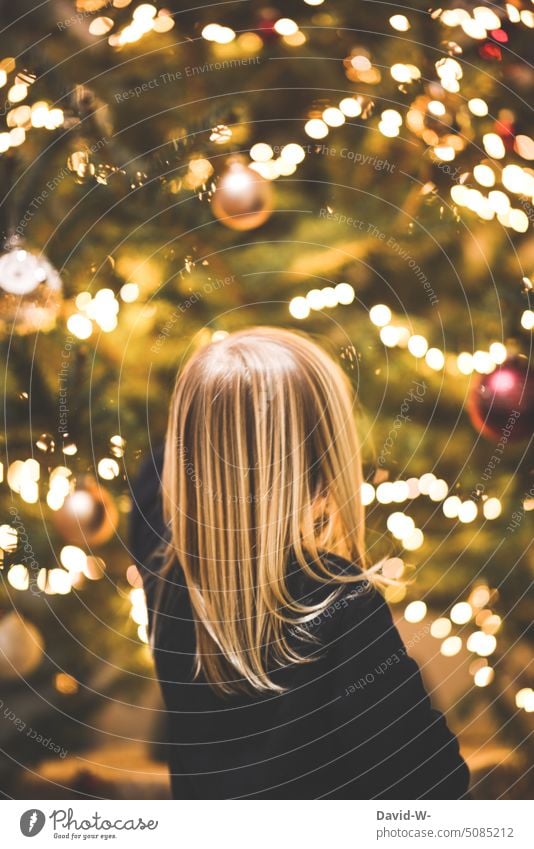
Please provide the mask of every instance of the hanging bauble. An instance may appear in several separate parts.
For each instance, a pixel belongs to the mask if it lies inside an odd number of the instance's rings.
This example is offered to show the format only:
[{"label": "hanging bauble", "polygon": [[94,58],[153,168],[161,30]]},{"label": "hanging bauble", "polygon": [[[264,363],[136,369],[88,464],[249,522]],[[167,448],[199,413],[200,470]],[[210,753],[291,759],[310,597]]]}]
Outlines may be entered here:
[{"label": "hanging bauble", "polygon": [[213,213],[224,225],[232,229],[243,231],[254,229],[262,225],[269,217],[273,209],[272,187],[269,181],[248,166],[240,158],[232,158],[228,163],[218,182],[211,204]]},{"label": "hanging bauble", "polygon": [[279,35],[275,29],[275,25],[281,14],[275,8],[265,8],[260,11],[255,29],[258,34],[266,41],[276,38]]},{"label": "hanging bauble", "polygon": [[492,441],[507,441],[525,439],[534,433],[534,370],[530,368],[527,358],[523,356],[515,356],[508,359],[489,374],[481,375],[471,392],[468,404],[468,411],[473,425],[479,432]]},{"label": "hanging bauble", "polygon": [[11,611],[0,616],[0,679],[11,679],[30,675],[38,666],[42,658],[44,646],[43,638],[37,628],[31,623],[26,620],[17,612]]},{"label": "hanging bauble", "polygon": [[96,546],[104,544],[112,537],[117,527],[118,515],[117,509],[111,496],[92,476],[83,476],[78,479],[74,490],[67,495],[62,506],[53,513],[53,522],[60,535],[70,544],[81,546]]},{"label": "hanging bauble", "polygon": [[21,246],[21,242],[11,239],[7,246],[7,250],[0,257],[0,330],[7,333],[14,332],[19,335],[50,329],[54,324],[62,302],[62,283],[58,272],[44,256],[32,253]]}]

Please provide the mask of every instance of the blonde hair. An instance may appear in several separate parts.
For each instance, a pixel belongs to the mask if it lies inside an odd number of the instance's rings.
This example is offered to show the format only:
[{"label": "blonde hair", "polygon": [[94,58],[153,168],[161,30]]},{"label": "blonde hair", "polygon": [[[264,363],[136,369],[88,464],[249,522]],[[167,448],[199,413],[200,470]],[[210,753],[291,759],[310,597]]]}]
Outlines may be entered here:
[{"label": "blonde hair", "polygon": [[[349,381],[337,364],[319,347],[301,335],[281,329],[264,327],[234,333],[197,351],[178,376],[170,409],[163,474],[163,513],[170,533],[165,574],[176,559],[184,574],[196,625],[196,670],[220,694],[240,691],[278,691],[282,688],[270,678],[269,669],[306,660],[288,640],[288,622],[298,627],[324,611],[338,594],[342,583],[365,580],[364,513],[361,501],[362,468]],[[291,595],[287,580],[288,565],[293,563],[318,582],[336,582],[333,591],[315,605],[305,605]],[[331,572],[325,553],[337,554],[360,568]]]}]

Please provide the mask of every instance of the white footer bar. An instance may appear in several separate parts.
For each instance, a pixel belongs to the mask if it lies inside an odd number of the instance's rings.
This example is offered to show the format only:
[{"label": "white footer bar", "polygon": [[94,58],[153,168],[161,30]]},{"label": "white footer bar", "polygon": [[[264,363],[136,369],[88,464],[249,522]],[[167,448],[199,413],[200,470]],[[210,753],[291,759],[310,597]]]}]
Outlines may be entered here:
[{"label": "white footer bar", "polygon": [[289,847],[341,845],[345,849],[368,849],[372,846],[382,849],[445,849],[449,847],[531,849],[534,845],[532,834],[531,805],[528,801],[434,801],[430,802],[320,801],[126,801],[119,800],[93,801],[53,801],[3,801],[0,808],[2,823],[0,842],[4,847],[56,847],[69,844],[123,847],[205,849],[229,845],[234,849],[285,849]]}]

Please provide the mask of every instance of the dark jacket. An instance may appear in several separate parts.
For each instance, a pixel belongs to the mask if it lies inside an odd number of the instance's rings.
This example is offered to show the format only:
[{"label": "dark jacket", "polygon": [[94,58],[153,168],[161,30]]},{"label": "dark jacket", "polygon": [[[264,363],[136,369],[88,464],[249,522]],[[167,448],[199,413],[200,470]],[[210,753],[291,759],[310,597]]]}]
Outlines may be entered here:
[{"label": "dark jacket", "polygon": [[[142,573],[147,600],[155,664],[168,714],[169,727],[168,746],[173,797],[183,799],[253,798],[294,799],[329,798],[372,799],[455,799],[466,795],[470,775],[442,714],[432,708],[416,663],[408,655],[382,595],[368,585],[338,585],[338,598],[306,628],[319,642],[300,642],[296,635],[289,636],[312,661],[273,671],[273,678],[288,688],[283,694],[218,696],[203,678],[193,679],[195,636],[191,608],[178,565],[165,581],[157,618],[153,613],[163,581],[157,576],[161,561],[153,554],[164,537],[159,491],[160,455],[144,467],[135,487],[131,527],[132,552]],[[337,587],[317,584],[290,567],[291,591],[302,600],[317,601]],[[329,556],[331,567],[343,571],[349,564]]]}]

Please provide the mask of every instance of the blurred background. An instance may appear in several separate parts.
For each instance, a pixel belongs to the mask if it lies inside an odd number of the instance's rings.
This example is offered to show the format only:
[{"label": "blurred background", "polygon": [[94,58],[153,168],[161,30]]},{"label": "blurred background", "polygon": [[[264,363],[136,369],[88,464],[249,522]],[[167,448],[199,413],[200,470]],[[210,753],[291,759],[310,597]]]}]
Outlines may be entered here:
[{"label": "blurred background", "polygon": [[275,324],[309,332],[344,366],[359,396],[358,420],[364,448],[369,551],[388,576],[406,579],[387,591],[396,620],[438,706],[446,710],[472,770],[474,798],[528,798],[533,789],[532,577],[534,387],[532,378],[534,166],[532,35],[534,8],[528,0],[402,4],[359,0],[287,0],[282,4],[255,2],[146,4],[131,0],[51,0],[43,4],[0,1],[0,169],[1,191],[0,318],[3,386],[0,507],[0,793],[13,798],[164,798],[169,793],[162,741],[163,712],[148,650],[143,590],[128,547],[127,524],[132,480],[163,439],[171,386],[184,358],[197,347],[251,324]]}]

